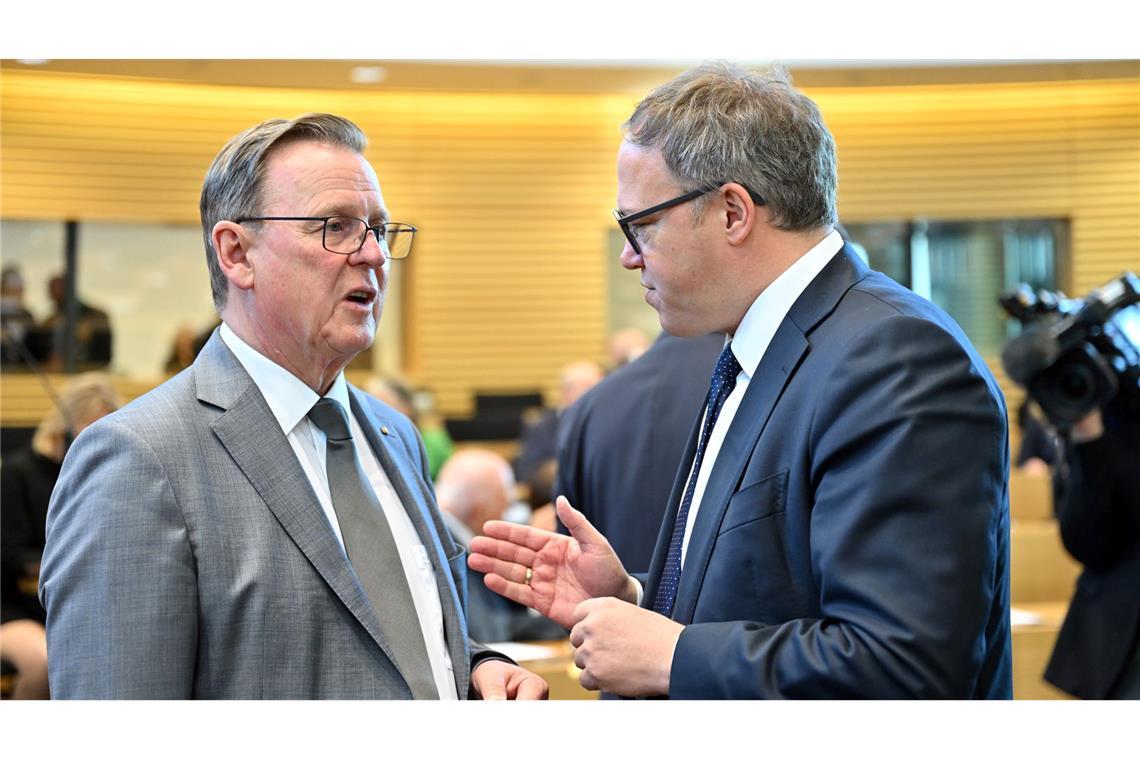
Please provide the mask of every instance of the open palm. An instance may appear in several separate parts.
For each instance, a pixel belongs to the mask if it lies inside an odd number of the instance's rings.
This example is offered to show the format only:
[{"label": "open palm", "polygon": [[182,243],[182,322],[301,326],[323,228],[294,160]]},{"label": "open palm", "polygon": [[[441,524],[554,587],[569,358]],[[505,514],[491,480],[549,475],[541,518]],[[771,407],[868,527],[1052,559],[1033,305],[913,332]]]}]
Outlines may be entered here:
[{"label": "open palm", "polygon": [[[472,569],[486,574],[485,583],[493,591],[536,610],[567,629],[574,625],[573,613],[578,603],[591,598],[622,595],[628,590],[629,577],[607,540],[563,497],[559,497],[557,507],[559,518],[572,534],[565,536],[531,527],[493,520],[484,526],[485,535],[472,540],[469,564]],[[526,581],[528,568],[532,571],[529,586]]]}]

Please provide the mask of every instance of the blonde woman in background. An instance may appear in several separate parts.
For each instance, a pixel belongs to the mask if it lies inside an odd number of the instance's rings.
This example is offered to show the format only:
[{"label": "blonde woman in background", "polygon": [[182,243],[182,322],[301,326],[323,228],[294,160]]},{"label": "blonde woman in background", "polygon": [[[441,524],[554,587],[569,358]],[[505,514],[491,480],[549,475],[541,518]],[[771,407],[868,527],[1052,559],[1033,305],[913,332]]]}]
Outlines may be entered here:
[{"label": "blonde woman in background", "polygon": [[17,670],[16,681],[11,697],[15,699],[44,699],[48,697],[47,654],[44,625],[45,613],[36,596],[40,561],[45,539],[45,521],[50,497],[70,441],[89,425],[118,408],[120,401],[107,375],[93,372],[78,375],[63,388],[59,405],[39,424],[30,445],[5,458],[0,470],[0,515],[2,519],[0,559],[3,597],[0,631],[0,657]]}]

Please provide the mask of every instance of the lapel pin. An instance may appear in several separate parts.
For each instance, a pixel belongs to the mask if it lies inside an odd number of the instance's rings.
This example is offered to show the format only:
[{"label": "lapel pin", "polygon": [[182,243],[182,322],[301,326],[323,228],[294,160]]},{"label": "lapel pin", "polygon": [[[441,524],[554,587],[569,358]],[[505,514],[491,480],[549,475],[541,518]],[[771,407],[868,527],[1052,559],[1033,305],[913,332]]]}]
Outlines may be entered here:
[{"label": "lapel pin", "polygon": [[391,435],[387,426],[381,426],[381,428],[380,429],[383,435]]}]

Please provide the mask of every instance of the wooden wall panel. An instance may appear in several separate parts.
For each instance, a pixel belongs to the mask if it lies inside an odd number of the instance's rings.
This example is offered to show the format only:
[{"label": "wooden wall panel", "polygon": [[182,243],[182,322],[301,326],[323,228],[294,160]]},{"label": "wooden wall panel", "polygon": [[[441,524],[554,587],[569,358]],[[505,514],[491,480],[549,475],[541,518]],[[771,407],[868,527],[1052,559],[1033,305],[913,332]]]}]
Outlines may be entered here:
[{"label": "wooden wall panel", "polygon": [[433,387],[446,413],[468,412],[473,390],[542,387],[552,394],[558,367],[574,358],[602,358],[605,326],[605,246],[615,191],[614,164],[622,115],[633,105],[631,96],[500,94],[380,93],[226,87],[40,73],[4,72],[2,108],[3,217],[195,223],[201,179],[214,154],[232,134],[265,118],[325,109],[353,118],[370,137],[369,159],[375,164],[392,214],[421,228],[412,260],[393,264],[413,271],[404,293],[410,307],[404,323],[408,377]]},{"label": "wooden wall panel", "polygon": [[[475,390],[543,387],[552,396],[558,366],[581,357],[601,358],[605,327],[607,234],[615,192],[614,163],[621,123],[637,99],[632,95],[502,93],[378,92],[231,87],[5,70],[0,87],[0,212],[4,218],[195,222],[200,179],[217,149],[234,133],[265,118],[323,109],[357,120],[372,140],[369,152],[395,217],[421,226],[410,268],[404,331],[409,377],[434,388],[445,413],[464,414]],[[1073,232],[1070,292],[1081,294],[1127,268],[1140,270],[1140,78],[1032,83],[810,89],[839,144],[841,217],[850,222],[912,218],[975,219],[1052,216],[1070,218]]]}]

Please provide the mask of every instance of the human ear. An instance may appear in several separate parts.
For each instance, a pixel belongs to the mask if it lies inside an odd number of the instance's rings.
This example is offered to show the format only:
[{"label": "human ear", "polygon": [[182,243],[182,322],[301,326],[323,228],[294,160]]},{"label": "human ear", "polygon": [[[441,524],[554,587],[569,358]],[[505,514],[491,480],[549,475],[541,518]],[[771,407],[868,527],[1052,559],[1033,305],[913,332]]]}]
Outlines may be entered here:
[{"label": "human ear", "polygon": [[740,245],[746,241],[757,223],[760,211],[746,189],[738,183],[731,182],[724,185],[721,189],[725,212],[725,231],[728,242],[732,245]]},{"label": "human ear", "polygon": [[229,282],[239,289],[247,290],[253,287],[254,277],[253,265],[248,255],[251,239],[247,231],[240,225],[224,219],[216,224],[211,233],[215,255],[223,273]]}]

